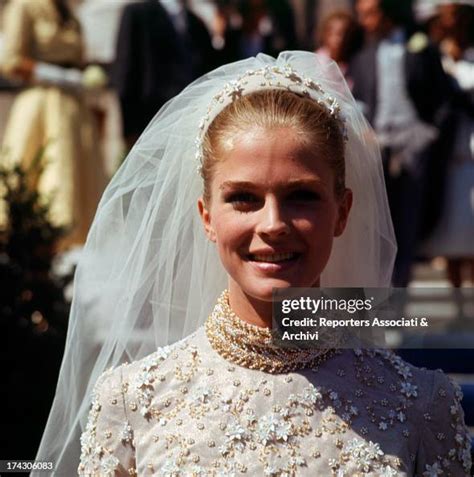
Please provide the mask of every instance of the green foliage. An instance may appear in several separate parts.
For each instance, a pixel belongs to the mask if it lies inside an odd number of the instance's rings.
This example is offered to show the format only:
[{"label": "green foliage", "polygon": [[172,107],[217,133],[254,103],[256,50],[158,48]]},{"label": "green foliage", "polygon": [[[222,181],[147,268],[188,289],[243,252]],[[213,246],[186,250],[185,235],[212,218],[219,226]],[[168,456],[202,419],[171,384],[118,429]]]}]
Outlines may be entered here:
[{"label": "green foliage", "polygon": [[11,167],[0,166],[0,190],[2,207],[5,212],[0,221],[0,281],[2,285],[0,293],[0,321],[9,328],[18,327],[37,333],[65,333],[69,307],[64,298],[63,290],[66,282],[60,282],[51,276],[51,266],[56,252],[58,240],[64,235],[64,230],[52,224],[49,218],[50,200],[44,201],[32,183],[40,176],[47,162],[45,156],[45,147],[38,153],[27,170],[18,164]]}]

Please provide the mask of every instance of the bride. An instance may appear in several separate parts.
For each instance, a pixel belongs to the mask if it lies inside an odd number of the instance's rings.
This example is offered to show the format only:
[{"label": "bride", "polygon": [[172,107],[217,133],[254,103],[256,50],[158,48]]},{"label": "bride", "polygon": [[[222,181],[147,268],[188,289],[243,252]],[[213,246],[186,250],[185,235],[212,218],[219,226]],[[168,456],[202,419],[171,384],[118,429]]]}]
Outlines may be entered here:
[{"label": "bride", "polygon": [[378,149],[335,64],[307,52],[283,53],[276,60],[264,55],[225,66],[194,82],[157,114],[108,188],[102,200],[76,278],[75,296],[66,350],[54,403],[37,459],[53,461],[58,475],[108,476],[123,475],[196,476],[310,476],[406,476],[467,475],[470,467],[470,441],[459,402],[460,390],[442,373],[414,368],[389,351],[281,348],[273,344],[270,328],[272,289],[294,287],[389,287],[396,246],[386,198]]}]

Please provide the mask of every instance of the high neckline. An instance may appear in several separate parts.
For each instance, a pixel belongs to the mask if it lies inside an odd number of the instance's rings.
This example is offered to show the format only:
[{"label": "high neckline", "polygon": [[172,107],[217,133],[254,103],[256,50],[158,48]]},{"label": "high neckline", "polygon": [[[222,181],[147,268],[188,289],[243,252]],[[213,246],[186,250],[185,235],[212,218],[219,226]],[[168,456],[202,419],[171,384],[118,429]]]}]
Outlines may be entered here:
[{"label": "high neckline", "polygon": [[213,349],[229,362],[251,369],[255,369],[274,374],[286,373],[306,368],[314,368],[335,354],[336,349],[315,349],[285,348],[277,345],[274,341],[272,330],[251,324],[238,317],[230,307],[228,290],[224,290],[217,302],[213,311],[205,323],[205,328],[208,339]]}]

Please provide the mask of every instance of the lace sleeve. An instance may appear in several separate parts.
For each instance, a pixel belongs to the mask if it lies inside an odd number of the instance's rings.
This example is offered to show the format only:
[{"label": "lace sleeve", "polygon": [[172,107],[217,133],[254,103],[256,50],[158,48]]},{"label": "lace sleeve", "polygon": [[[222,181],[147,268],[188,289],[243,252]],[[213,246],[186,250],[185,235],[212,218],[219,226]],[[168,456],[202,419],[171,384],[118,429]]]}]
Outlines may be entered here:
[{"label": "lace sleeve", "polygon": [[434,373],[434,382],[433,389],[425,414],[419,417],[423,420],[423,428],[417,458],[417,476],[424,477],[449,476],[458,477],[470,475],[471,464],[469,432],[464,422],[464,414],[460,404],[462,393],[458,384],[452,381],[443,372],[438,371]]},{"label": "lace sleeve", "polygon": [[81,457],[78,472],[80,476],[97,476],[104,477],[136,475],[135,452],[133,437],[133,431],[126,414],[125,391],[122,378],[122,367],[105,372],[98,380],[93,392],[91,408],[85,430],[81,437]]}]

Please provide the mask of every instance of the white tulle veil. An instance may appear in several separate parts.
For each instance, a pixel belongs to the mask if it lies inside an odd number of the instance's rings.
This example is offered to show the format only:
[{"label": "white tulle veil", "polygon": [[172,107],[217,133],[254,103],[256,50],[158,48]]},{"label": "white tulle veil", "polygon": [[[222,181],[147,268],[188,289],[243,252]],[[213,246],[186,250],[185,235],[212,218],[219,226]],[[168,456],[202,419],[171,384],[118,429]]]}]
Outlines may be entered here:
[{"label": "white tulle veil", "polygon": [[109,185],[100,203],[75,279],[74,296],[65,352],[54,402],[36,459],[55,462],[56,475],[76,475],[80,451],[79,438],[87,418],[92,388],[98,377],[105,369],[125,361],[135,360],[188,335],[200,326],[212,309],[215,301],[227,284],[226,274],[221,265],[214,244],[206,240],[197,211],[197,200],[202,191],[201,177],[197,172],[195,141],[199,125],[213,97],[226,84],[246,71],[261,68],[266,65],[290,65],[301,74],[318,82],[325,91],[337,99],[346,121],[348,136],[346,147],[346,183],[353,191],[354,201],[347,227],[343,235],[336,239],[329,262],[321,278],[322,286],[353,287],[389,286],[396,247],[387,201],[379,151],[370,128],[360,112],[336,64],[308,52],[284,52],[276,59],[263,55],[224,66],[197,80],[161,109],[144,132]]}]

